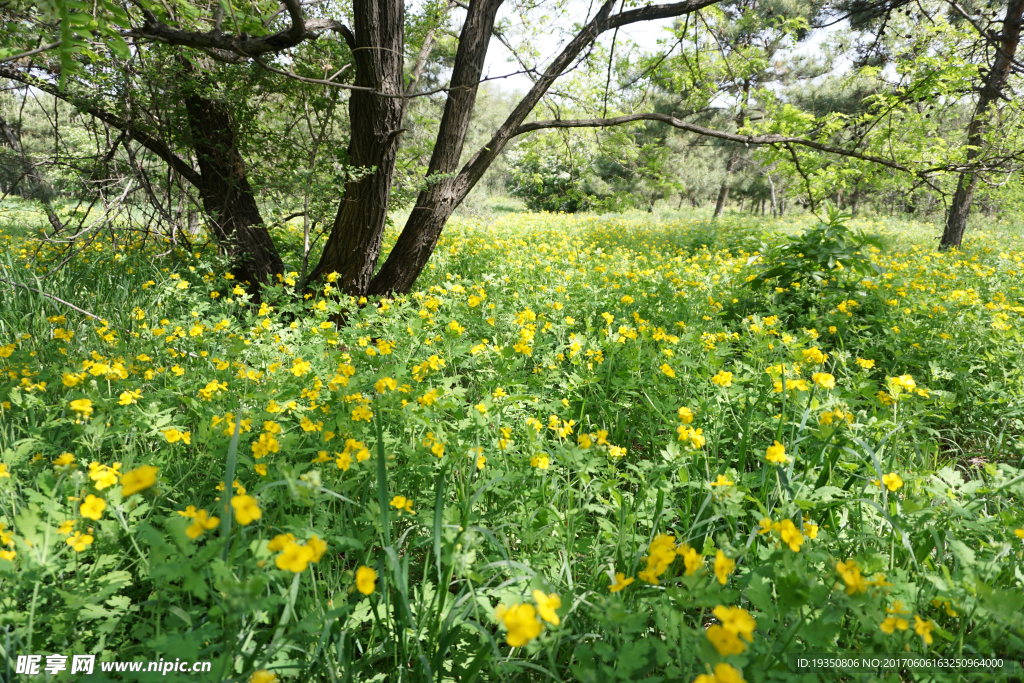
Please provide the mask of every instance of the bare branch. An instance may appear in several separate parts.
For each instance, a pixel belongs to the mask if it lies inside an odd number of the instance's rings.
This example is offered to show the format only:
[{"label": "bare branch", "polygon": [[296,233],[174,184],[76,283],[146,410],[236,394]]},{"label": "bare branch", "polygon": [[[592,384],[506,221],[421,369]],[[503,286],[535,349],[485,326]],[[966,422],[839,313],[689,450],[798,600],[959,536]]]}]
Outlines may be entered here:
[{"label": "bare branch", "polygon": [[60,46],[62,41],[59,41],[28,51],[2,59],[0,59],[0,64],[11,62],[15,62],[34,55],[54,49]]},{"label": "bare branch", "polygon": [[775,134],[757,135],[749,135],[720,131],[684,121],[669,115],[654,113],[643,113],[603,119],[551,120],[533,122],[519,126],[512,135],[516,136],[538,130],[556,128],[605,128],[643,120],[658,121],[700,135],[747,145],[760,146],[779,145],[791,150],[791,145],[799,145],[827,153],[863,160],[918,177],[925,178],[941,172],[960,172],[965,169],[961,166],[942,166],[923,169],[914,169],[893,160],[801,137],[784,136]]},{"label": "bare branch", "polygon": [[131,139],[141,144],[162,159],[191,184],[198,187],[201,183],[199,174],[189,163],[173,152],[167,144],[144,131],[134,126],[112,113],[76,98],[67,91],[62,91],[53,84],[15,69],[0,66],[0,76],[34,87],[71,104],[80,110],[129,135]]}]

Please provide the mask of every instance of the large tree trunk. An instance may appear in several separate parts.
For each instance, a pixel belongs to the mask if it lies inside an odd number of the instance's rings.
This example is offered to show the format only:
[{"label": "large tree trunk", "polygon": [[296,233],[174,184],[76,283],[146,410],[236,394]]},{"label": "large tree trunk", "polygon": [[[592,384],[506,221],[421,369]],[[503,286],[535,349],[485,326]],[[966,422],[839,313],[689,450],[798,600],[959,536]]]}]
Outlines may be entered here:
[{"label": "large tree trunk", "polygon": [[283,262],[263,221],[251,187],[246,177],[244,161],[239,151],[236,129],[224,104],[190,93],[185,98],[193,149],[199,166],[200,176],[197,186],[205,211],[209,218],[209,226],[218,242],[232,255],[234,263],[232,272],[239,281],[249,283],[251,291],[255,293],[260,285],[271,283],[275,275],[283,274]]},{"label": "large tree trunk", "polygon": [[[477,0],[470,5],[460,38],[449,94],[428,169],[428,185],[421,193],[402,233],[381,270],[369,285],[369,292],[375,294],[408,291],[432,253],[444,225],[472,186],[466,187],[466,179],[455,175],[465,142],[496,14],[502,0]],[[432,183],[429,179],[443,176]]]},{"label": "large tree trunk", "polygon": [[[972,164],[981,154],[984,141],[986,114],[1002,95],[1020,39],[1022,17],[1024,13],[1024,0],[1011,0],[1007,7],[995,59],[980,94],[973,117],[968,129],[968,147],[967,164]],[[961,246],[974,195],[979,181],[978,173],[966,172],[960,175],[956,192],[951,203],[940,245],[942,251]]]},{"label": "large tree trunk", "polygon": [[366,293],[379,256],[387,216],[404,110],[403,89],[404,45],[404,2],[400,0],[355,0],[353,7],[355,33],[345,35],[353,54],[356,68],[355,85],[376,91],[352,90],[349,101],[351,133],[348,162],[366,173],[347,182],[330,234],[318,263],[310,274],[309,281],[314,282],[333,272],[337,273],[339,287],[348,294],[359,296]]}]

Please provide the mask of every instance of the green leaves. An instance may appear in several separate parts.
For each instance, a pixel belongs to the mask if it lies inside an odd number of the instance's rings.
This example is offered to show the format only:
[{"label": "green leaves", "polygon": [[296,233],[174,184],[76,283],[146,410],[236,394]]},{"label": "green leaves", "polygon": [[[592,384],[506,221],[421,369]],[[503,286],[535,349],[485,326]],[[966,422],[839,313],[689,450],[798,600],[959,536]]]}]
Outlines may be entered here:
[{"label": "green leaves", "polygon": [[52,0],[54,8],[59,19],[59,25],[60,89],[65,89],[68,77],[82,72],[80,61],[81,56],[94,57],[89,46],[98,41],[121,59],[127,59],[130,55],[129,47],[120,34],[120,30],[130,28],[130,20],[123,8],[109,0],[94,3],[83,0]]},{"label": "green leaves", "polygon": [[843,270],[860,277],[879,274],[880,270],[864,250],[866,246],[880,246],[881,242],[877,237],[853,232],[846,224],[850,216],[841,213],[837,207],[829,205],[826,221],[773,247],[766,247],[761,257],[771,266],[751,279],[750,286],[757,288],[772,280],[778,280],[781,285],[787,286],[795,282],[803,284],[809,280],[819,285],[825,285],[843,276]]}]

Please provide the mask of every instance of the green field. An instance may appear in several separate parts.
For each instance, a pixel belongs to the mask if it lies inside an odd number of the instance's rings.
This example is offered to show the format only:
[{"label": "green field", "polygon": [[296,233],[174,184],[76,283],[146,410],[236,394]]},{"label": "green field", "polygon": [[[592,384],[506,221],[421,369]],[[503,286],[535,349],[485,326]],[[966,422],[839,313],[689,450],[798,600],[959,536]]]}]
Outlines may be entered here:
[{"label": "green field", "polygon": [[[97,654],[97,661],[181,659],[212,662],[212,672],[179,680],[321,681],[564,681],[1021,680],[1010,660],[1024,660],[1024,339],[1024,241],[1015,227],[996,223],[972,231],[964,251],[936,252],[933,226],[864,218],[851,225],[882,234],[867,256],[878,271],[830,270],[823,281],[781,279],[755,289],[750,281],[766,267],[752,256],[815,222],[803,216],[772,222],[737,216],[717,221],[677,214],[608,217],[515,213],[451,223],[411,296],[371,302],[334,296],[330,284],[305,298],[294,293],[294,273],[250,307],[212,248],[190,253],[163,243],[131,247],[102,238],[54,276],[40,280],[58,260],[18,228],[31,218],[7,215],[5,279],[34,289],[0,283],[0,647],[10,668],[14,653]],[[1002,668],[800,669],[795,661],[808,655],[1007,660]],[[284,227],[276,235],[294,248],[302,236]]]}]

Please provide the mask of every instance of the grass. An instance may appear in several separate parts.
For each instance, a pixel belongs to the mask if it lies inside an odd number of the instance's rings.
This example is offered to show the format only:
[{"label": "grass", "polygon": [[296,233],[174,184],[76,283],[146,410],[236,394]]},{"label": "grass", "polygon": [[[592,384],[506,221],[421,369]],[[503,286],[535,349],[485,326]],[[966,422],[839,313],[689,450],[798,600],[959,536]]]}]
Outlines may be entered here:
[{"label": "grass", "polygon": [[[729,680],[1014,680],[1024,647],[1024,593],[1016,567],[1024,555],[1024,422],[1020,325],[1024,248],[1012,224],[973,231],[966,251],[940,255],[922,226],[867,218],[854,226],[884,233],[887,247],[868,254],[882,274],[863,280],[837,270],[825,285],[787,282],[755,291],[746,282],[762,268],[752,252],[812,222],[803,216],[770,222],[735,216],[718,221],[670,213],[611,217],[514,214],[494,220],[453,222],[411,296],[359,307],[341,330],[327,320],[347,303],[328,291],[303,301],[285,283],[267,294],[264,308],[245,306],[216,255],[98,246],[41,284],[51,253],[29,260],[23,233],[10,238],[5,276],[103,316],[96,322],[38,294],[0,289],[0,454],[1,606],[8,671],[21,653],[97,654],[100,661],[174,658],[212,662],[208,680],[294,681]],[[920,671],[798,670],[796,660],[810,654],[1005,659],[1004,665]],[[296,231],[283,229],[280,242],[294,251]]]}]

